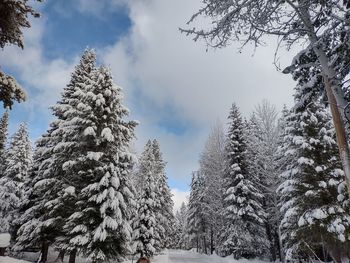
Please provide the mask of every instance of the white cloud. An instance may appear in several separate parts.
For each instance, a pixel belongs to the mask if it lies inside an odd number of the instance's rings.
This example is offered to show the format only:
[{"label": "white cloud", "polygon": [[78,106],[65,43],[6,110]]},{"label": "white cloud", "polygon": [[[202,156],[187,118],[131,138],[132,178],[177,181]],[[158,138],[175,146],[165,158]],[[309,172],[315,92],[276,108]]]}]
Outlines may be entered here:
[{"label": "white cloud", "polygon": [[172,198],[174,202],[174,212],[178,211],[184,201],[186,204],[188,203],[189,193],[188,191],[182,191],[178,189],[171,189],[171,192],[173,196]]},{"label": "white cloud", "polygon": [[[258,49],[253,57],[251,49],[241,54],[237,52],[237,45],[220,50],[210,50],[206,52],[206,46],[202,43],[193,41],[178,30],[199,7],[199,1],[177,0],[152,0],[144,1],[134,0],[128,2],[132,27],[128,35],[124,39],[104,50],[104,61],[111,66],[118,83],[125,87],[126,97],[135,115],[141,122],[138,132],[140,139],[138,143],[139,147],[149,138],[158,137],[168,163],[168,170],[171,177],[180,181],[184,180],[189,181],[191,171],[197,169],[197,163],[198,155],[202,148],[210,126],[218,118],[225,120],[232,102],[236,102],[246,116],[261,99],[267,98],[279,108],[285,103],[290,104],[292,97],[293,82],[290,77],[277,72],[273,64],[274,47],[266,47]],[[192,128],[191,132],[180,134],[176,134],[160,125],[162,119],[169,118],[168,113],[170,107],[173,115],[172,125],[176,125],[176,120],[181,120]],[[285,56],[284,61],[289,62],[290,56]],[[134,94],[143,94],[136,100]]]},{"label": "white cloud", "polygon": [[[87,1],[79,0],[77,7],[80,12],[101,16],[106,9],[119,8],[126,4],[132,25],[128,34],[115,44],[97,51],[102,54],[104,63],[111,66],[117,83],[123,87],[126,94],[126,104],[130,107],[133,118],[137,118],[141,123],[137,130],[138,141],[137,146],[139,152],[148,138],[157,138],[160,142],[168,168],[169,176],[175,181],[188,183],[192,170],[197,169],[197,161],[210,127],[217,118],[225,120],[231,103],[236,102],[247,116],[256,104],[266,97],[280,108],[282,104],[291,102],[292,89],[294,85],[290,77],[277,72],[272,64],[274,51],[272,47],[258,49],[254,57],[250,50],[239,55],[234,45],[225,49],[205,51],[206,47],[203,43],[196,43],[178,30],[199,7],[199,1],[174,0],[123,0],[103,1],[91,0]],[[41,107],[49,115],[47,107],[56,101],[62,88],[66,85],[78,57],[68,61],[58,58],[49,61],[43,54],[42,38],[44,37],[45,18],[34,19],[33,25],[25,34],[26,45],[24,51],[14,47],[6,47],[4,52],[0,52],[1,67],[15,69],[24,87],[32,87],[33,95],[29,99],[28,107],[33,108]],[[174,126],[179,122],[190,128],[184,132],[176,133],[162,124],[165,118]],[[287,55],[285,61],[290,59]]]}]

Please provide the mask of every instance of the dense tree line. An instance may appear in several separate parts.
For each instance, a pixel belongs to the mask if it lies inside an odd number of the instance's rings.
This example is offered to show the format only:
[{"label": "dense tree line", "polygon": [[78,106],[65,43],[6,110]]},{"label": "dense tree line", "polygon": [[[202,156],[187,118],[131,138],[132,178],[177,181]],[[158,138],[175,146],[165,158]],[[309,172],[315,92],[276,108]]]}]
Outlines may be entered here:
[{"label": "dense tree line", "polygon": [[[337,262],[342,262],[349,257],[350,242],[349,223],[349,198],[335,137],[335,133],[330,112],[314,88],[300,84],[296,87],[295,106],[289,110],[285,107],[279,119],[274,107],[265,100],[256,107],[249,120],[243,120],[237,106],[233,104],[229,114],[225,141],[225,147],[219,147],[218,133],[224,134],[222,129],[213,129],[201,157],[200,169],[193,173],[189,201],[185,215],[187,228],[180,230],[178,236],[182,244],[178,247],[194,248],[203,253],[216,253],[222,256],[232,255],[235,259],[246,258],[257,258],[282,261],[289,260],[308,260],[321,259],[325,261],[331,259]],[[212,188],[217,192],[208,198],[206,193]],[[218,229],[213,236],[212,225]]]}]

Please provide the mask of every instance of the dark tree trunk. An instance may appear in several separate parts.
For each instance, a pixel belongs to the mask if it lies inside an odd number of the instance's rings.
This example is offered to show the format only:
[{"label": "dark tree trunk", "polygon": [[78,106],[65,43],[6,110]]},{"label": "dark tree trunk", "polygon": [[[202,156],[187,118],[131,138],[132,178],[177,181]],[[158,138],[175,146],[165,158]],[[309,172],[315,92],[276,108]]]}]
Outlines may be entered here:
[{"label": "dark tree trunk", "polygon": [[6,248],[4,247],[0,247],[0,256],[5,256]]},{"label": "dark tree trunk", "polygon": [[213,254],[214,250],[214,243],[213,236],[214,236],[213,232],[213,228],[211,225],[210,243],[210,253]]},{"label": "dark tree trunk", "polygon": [[49,244],[47,241],[43,241],[42,244],[41,251],[41,255],[40,262],[38,263],[46,263],[47,261],[48,256]]},{"label": "dark tree trunk", "polygon": [[205,233],[203,236],[203,241],[204,253],[207,254],[207,247]]},{"label": "dark tree trunk", "polygon": [[199,251],[199,239],[197,234],[196,241],[196,250],[198,254]]},{"label": "dark tree trunk", "polygon": [[281,252],[280,240],[279,240],[280,238],[277,230],[276,232],[275,230],[274,235],[274,247],[276,248],[275,252],[277,252],[276,258],[278,256],[280,262],[283,262],[283,260]]},{"label": "dark tree trunk", "polygon": [[61,250],[58,255],[57,260],[56,258],[55,262],[63,262],[64,261],[65,251],[63,250]]},{"label": "dark tree trunk", "polygon": [[75,250],[74,250],[70,252],[69,259],[68,263],[75,263],[76,255],[77,251]]}]

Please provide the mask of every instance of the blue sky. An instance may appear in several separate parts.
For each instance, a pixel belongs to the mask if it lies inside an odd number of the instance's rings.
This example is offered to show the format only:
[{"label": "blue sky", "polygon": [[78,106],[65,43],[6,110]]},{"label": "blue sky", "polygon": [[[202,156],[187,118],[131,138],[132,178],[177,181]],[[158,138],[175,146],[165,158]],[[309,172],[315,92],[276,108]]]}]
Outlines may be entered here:
[{"label": "blue sky", "polygon": [[[131,118],[140,120],[135,147],[139,153],[147,140],[155,138],[159,140],[166,160],[170,186],[174,189],[175,197],[178,201],[183,200],[188,193],[191,171],[198,169],[198,158],[213,123],[220,118],[224,123],[230,105],[235,101],[240,107],[246,117],[262,99],[267,98],[279,108],[285,103],[290,104],[294,84],[289,77],[282,74],[272,65],[275,41],[269,39],[270,47],[259,49],[254,55],[249,49],[241,55],[237,51],[237,45],[221,50],[206,50],[204,43],[195,43],[188,37],[179,33],[178,27],[184,27],[189,16],[200,7],[200,1],[174,0],[62,0],[58,1],[47,0],[35,5],[42,14],[41,18],[32,20],[32,28],[25,31],[25,50],[10,46],[0,52],[1,67],[4,71],[15,76],[28,93],[28,99],[26,103],[15,105],[10,118],[10,133],[14,132],[20,122],[24,121],[28,123],[32,140],[36,139],[46,130],[51,119],[49,107],[59,99],[60,92],[69,79],[69,75],[85,48],[90,47],[96,49],[99,63],[110,66],[116,83],[124,88],[125,99],[124,104],[131,110]],[[288,63],[291,57],[281,54],[281,61]]]}]

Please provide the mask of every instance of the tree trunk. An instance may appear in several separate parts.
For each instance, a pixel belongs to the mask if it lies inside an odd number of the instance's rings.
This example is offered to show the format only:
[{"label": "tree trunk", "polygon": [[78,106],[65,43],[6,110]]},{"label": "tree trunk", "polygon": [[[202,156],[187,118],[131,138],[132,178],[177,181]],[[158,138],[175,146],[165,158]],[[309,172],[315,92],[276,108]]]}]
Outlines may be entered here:
[{"label": "tree trunk", "polygon": [[203,240],[204,254],[207,254],[207,247],[205,233],[203,236]]},{"label": "tree trunk", "polygon": [[47,241],[43,241],[42,243],[41,252],[41,257],[39,263],[46,263],[47,261],[48,256],[49,244]]},{"label": "tree trunk", "polygon": [[65,251],[63,250],[62,249],[59,253],[57,259],[53,262],[58,262],[56,263],[60,262],[63,262],[64,261]]},{"label": "tree trunk", "polygon": [[5,256],[6,248],[4,247],[0,247],[0,256]]},{"label": "tree trunk", "polygon": [[214,234],[213,232],[213,228],[211,225],[210,243],[210,253],[213,254],[214,250],[214,242],[213,238]]},{"label": "tree trunk", "polygon": [[341,114],[339,110],[336,98],[332,90],[330,81],[328,77],[324,75],[324,83],[331,110],[333,118],[334,126],[335,126],[337,143],[339,148],[340,155],[343,166],[345,177],[348,187],[348,192],[350,193],[349,189],[350,175],[350,157],[349,150],[346,133],[345,128]]},{"label": "tree trunk", "polygon": [[343,111],[339,111],[339,107],[344,109],[348,103],[345,99],[344,92],[341,87],[338,81],[336,81],[336,73],[334,69],[330,66],[330,62],[324,50],[319,47],[318,38],[316,34],[312,23],[307,5],[304,4],[298,9],[300,17],[303,21],[304,25],[308,31],[308,36],[313,50],[317,56],[317,58],[321,66],[324,78],[324,83],[327,95],[329,101],[334,124],[336,133],[336,137],[343,168],[347,185],[347,190],[350,195],[350,160],[349,147],[345,130],[345,125],[344,123],[346,119]]},{"label": "tree trunk", "polygon": [[70,252],[69,259],[68,263],[75,263],[76,255],[77,251],[75,250],[74,250]]},{"label": "tree trunk", "polygon": [[198,254],[199,251],[199,239],[197,234],[196,243],[196,250]]},{"label": "tree trunk", "polygon": [[280,258],[282,263],[285,263],[286,262],[284,253],[283,248],[282,240],[281,235],[281,230],[279,225],[278,230],[278,236],[279,248]]}]

